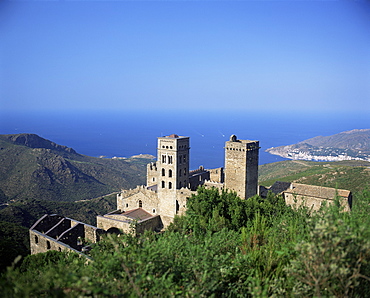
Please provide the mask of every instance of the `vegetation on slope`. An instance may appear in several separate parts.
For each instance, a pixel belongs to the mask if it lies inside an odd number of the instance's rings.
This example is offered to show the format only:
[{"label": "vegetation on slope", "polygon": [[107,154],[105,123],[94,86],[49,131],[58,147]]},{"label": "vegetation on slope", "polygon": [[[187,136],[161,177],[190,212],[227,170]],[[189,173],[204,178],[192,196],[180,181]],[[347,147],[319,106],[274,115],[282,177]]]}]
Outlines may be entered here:
[{"label": "vegetation on slope", "polygon": [[3,297],[11,297],[15,294],[23,296],[73,297],[80,296],[128,296],[132,297],[151,296],[191,296],[236,297],[298,296],[303,297],[335,296],[342,297],[354,296],[365,297],[370,294],[369,276],[370,238],[370,228],[368,214],[370,210],[370,192],[365,192],[355,200],[356,204],[351,213],[343,213],[336,204],[311,214],[306,208],[295,210],[285,205],[280,197],[272,196],[265,200],[255,197],[242,201],[233,193],[219,193],[215,190],[200,189],[197,195],[189,199],[189,208],[187,214],[177,218],[173,225],[163,234],[147,233],[138,238],[127,235],[117,238],[109,236],[92,250],[93,262],[88,262],[71,254],[52,252],[27,257],[18,267],[7,271],[0,281]]},{"label": "vegetation on slope", "polygon": [[18,135],[0,135],[0,203],[25,199],[36,199],[60,201],[72,201],[92,198],[123,189],[132,188],[145,182],[146,168],[145,164],[150,161],[146,159],[107,159],[90,157],[78,154],[71,148],[59,145],[32,134],[20,134]]},{"label": "vegetation on slope", "polygon": [[284,161],[280,162],[262,165],[259,168],[259,185],[270,186],[276,181],[296,182],[300,183],[351,190],[354,193],[362,191],[369,188],[370,184],[370,162],[358,161],[324,162],[300,161]]}]

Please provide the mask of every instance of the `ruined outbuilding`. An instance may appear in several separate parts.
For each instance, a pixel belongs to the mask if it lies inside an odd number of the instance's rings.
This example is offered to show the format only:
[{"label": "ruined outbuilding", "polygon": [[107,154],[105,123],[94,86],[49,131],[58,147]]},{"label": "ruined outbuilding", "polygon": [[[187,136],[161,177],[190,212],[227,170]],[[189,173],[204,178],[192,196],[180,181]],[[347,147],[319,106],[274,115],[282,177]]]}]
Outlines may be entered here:
[{"label": "ruined outbuilding", "polygon": [[50,215],[46,214],[38,220],[29,230],[30,236],[30,242],[31,254],[34,254],[50,250],[65,251],[71,251],[79,253],[90,250],[90,245],[99,241],[101,236],[106,233],[104,230],[69,218],[54,214]]}]

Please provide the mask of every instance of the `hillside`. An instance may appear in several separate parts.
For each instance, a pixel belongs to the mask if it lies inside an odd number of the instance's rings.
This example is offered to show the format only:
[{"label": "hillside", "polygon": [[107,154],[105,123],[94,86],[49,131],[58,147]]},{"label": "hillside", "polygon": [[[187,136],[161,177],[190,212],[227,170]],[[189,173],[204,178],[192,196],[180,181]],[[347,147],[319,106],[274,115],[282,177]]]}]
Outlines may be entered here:
[{"label": "hillside", "polygon": [[347,189],[353,192],[360,192],[363,190],[370,188],[370,162],[362,161],[319,162],[307,161],[288,160],[286,161],[278,162],[259,166],[259,185],[270,186],[276,181],[298,182],[299,183],[316,185],[343,189]]},{"label": "hillside", "polygon": [[131,188],[145,183],[146,165],[149,160],[141,158],[121,159],[115,159],[95,158],[79,154],[71,148],[53,143],[34,134],[18,134],[14,135],[0,135],[0,203],[5,203],[9,201],[18,201],[24,199],[37,199],[59,201],[72,201],[92,198],[123,189]]},{"label": "hillside", "polygon": [[296,144],[270,148],[265,151],[269,153],[291,159],[306,160],[340,161],[343,160],[361,160],[370,161],[370,129],[354,129],[356,130],[346,131],[330,136],[319,136],[305,140]]}]

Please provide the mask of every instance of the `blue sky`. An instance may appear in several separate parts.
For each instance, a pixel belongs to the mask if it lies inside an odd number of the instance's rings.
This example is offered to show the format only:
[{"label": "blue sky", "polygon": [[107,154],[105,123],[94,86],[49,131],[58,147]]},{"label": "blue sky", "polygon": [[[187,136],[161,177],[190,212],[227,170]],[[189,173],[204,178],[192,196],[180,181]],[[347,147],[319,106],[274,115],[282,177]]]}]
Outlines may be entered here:
[{"label": "blue sky", "polygon": [[370,1],[364,1],[8,1],[0,2],[0,109],[7,111],[18,109],[29,111],[42,110],[161,110],[191,110],[304,111],[370,112]]}]

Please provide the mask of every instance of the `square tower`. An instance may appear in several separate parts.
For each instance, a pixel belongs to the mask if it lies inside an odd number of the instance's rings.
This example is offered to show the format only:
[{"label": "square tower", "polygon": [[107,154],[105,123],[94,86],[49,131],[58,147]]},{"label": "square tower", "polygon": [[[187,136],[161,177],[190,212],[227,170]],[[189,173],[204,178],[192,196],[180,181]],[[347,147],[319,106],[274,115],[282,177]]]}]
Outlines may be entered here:
[{"label": "square tower", "polygon": [[158,138],[157,158],[158,184],[158,192],[162,191],[175,190],[184,187],[188,187],[189,181],[189,137],[181,136],[174,134],[167,136]]},{"label": "square tower", "polygon": [[236,136],[232,135],[229,140],[225,144],[225,188],[235,191],[241,199],[246,199],[257,194],[258,184],[258,171],[259,145],[259,141],[242,140],[238,140]]}]

